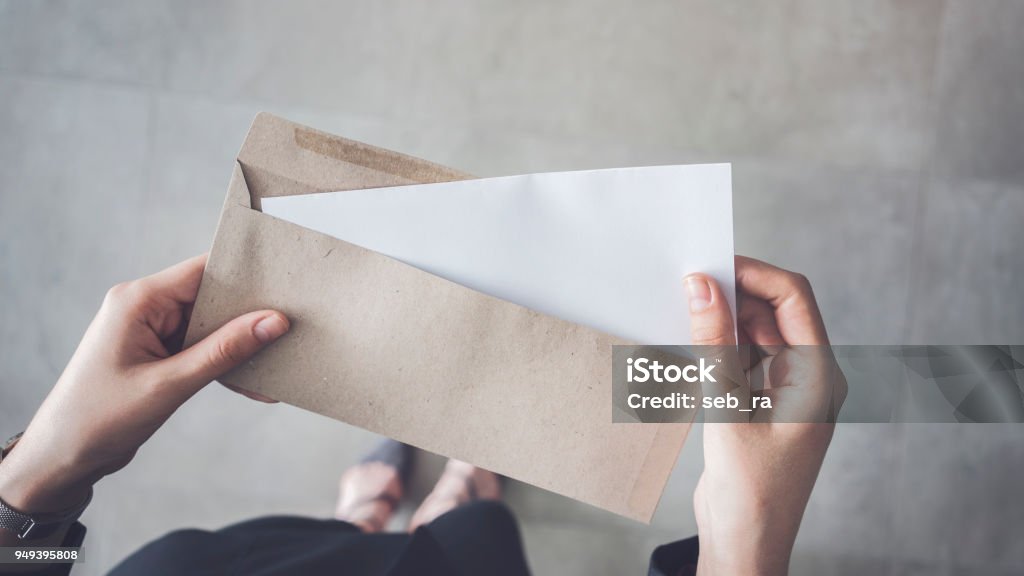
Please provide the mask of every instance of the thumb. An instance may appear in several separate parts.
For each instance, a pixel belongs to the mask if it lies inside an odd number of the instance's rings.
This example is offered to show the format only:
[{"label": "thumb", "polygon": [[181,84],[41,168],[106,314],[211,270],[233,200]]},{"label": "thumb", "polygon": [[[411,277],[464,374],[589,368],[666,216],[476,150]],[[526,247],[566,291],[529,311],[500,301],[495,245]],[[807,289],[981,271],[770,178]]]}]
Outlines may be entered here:
[{"label": "thumb", "polygon": [[172,381],[179,383],[191,394],[197,391],[213,380],[221,376],[248,359],[289,330],[290,326],[288,319],[278,311],[264,310],[249,313],[235,318],[192,346],[165,360]]},{"label": "thumb", "polygon": [[711,277],[698,273],[685,277],[685,284],[689,300],[691,335],[694,345],[717,346],[736,345],[735,332],[731,311],[727,301],[719,285]]},{"label": "thumb", "polygon": [[[693,349],[694,353],[709,361],[718,360],[717,379],[701,382],[701,391],[705,397],[717,397],[734,396],[744,409],[749,403],[749,386],[743,373],[737,349],[735,333],[730,307],[719,285],[711,278],[703,274],[693,274],[684,278],[689,302],[692,345],[701,348]],[[705,422],[738,422],[746,420],[747,413],[725,408],[717,408],[704,410]]]}]

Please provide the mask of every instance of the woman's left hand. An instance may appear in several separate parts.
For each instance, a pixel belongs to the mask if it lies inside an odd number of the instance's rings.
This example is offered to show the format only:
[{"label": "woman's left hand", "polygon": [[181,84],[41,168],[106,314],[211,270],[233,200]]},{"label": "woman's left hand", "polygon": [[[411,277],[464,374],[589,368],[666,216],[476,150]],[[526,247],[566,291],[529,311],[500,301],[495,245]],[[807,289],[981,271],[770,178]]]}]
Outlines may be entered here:
[{"label": "woman's left hand", "polygon": [[124,467],[148,438],[188,399],[214,379],[242,363],[289,330],[287,317],[273,310],[252,311],[229,322],[203,340],[184,350],[180,349],[191,308],[196,299],[206,260],[203,254],[148,277],[112,287],[61,377],[34,417],[23,436],[0,467],[0,496],[8,505],[29,514],[41,514],[67,509],[83,501],[95,481]]}]

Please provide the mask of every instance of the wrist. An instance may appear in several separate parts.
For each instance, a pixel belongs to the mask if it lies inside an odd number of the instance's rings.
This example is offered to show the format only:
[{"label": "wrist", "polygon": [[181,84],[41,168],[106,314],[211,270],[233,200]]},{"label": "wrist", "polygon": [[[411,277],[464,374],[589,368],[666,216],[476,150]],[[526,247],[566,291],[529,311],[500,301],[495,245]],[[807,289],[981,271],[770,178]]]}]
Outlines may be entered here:
[{"label": "wrist", "polygon": [[52,514],[72,509],[87,500],[91,492],[92,482],[76,472],[76,467],[70,463],[51,458],[36,459],[32,445],[24,438],[0,462],[0,497],[8,506],[27,514]]},{"label": "wrist", "polygon": [[771,501],[767,498],[761,499],[748,492],[723,489],[724,484],[710,481],[705,471],[694,494],[694,507],[700,542],[700,550],[697,574],[704,576],[740,574],[758,576],[786,575],[796,532],[784,519],[773,518]]}]

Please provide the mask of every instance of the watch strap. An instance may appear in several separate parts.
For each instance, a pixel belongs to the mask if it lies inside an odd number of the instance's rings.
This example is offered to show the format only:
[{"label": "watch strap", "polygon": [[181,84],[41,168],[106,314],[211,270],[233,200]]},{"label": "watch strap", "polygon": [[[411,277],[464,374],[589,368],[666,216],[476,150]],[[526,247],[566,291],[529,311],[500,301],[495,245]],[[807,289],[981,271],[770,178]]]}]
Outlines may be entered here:
[{"label": "watch strap", "polygon": [[33,540],[45,538],[75,523],[90,503],[93,493],[91,488],[84,501],[80,504],[71,509],[55,513],[41,514],[28,514],[15,509],[0,499],[0,529],[5,529],[14,533],[22,540]]},{"label": "watch strap", "polygon": [[0,528],[6,529],[16,534],[19,539],[25,539],[31,536],[45,537],[45,535],[38,532],[35,520],[30,516],[17,511],[10,507],[0,499]]}]

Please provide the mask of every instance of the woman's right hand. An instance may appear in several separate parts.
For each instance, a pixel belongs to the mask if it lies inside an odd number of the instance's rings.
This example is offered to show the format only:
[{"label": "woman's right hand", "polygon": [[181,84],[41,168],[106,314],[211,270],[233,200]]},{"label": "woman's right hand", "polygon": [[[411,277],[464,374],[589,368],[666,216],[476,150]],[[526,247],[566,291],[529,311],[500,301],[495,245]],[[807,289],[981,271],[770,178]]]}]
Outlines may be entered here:
[{"label": "woman's right hand", "polygon": [[688,276],[685,281],[690,303],[691,332],[694,344],[731,349],[737,343],[750,344],[764,356],[751,365],[744,365],[736,354],[731,356],[737,372],[747,377],[760,370],[766,388],[755,395],[771,397],[773,409],[756,411],[750,422],[709,422],[704,425],[705,467],[693,498],[700,540],[698,574],[786,574],[794,541],[808,500],[832,436],[835,417],[846,395],[846,384],[831,352],[825,328],[809,282],[802,276],[753,259],[736,256],[736,267],[738,320],[735,333],[731,311],[719,285],[703,273]]}]

